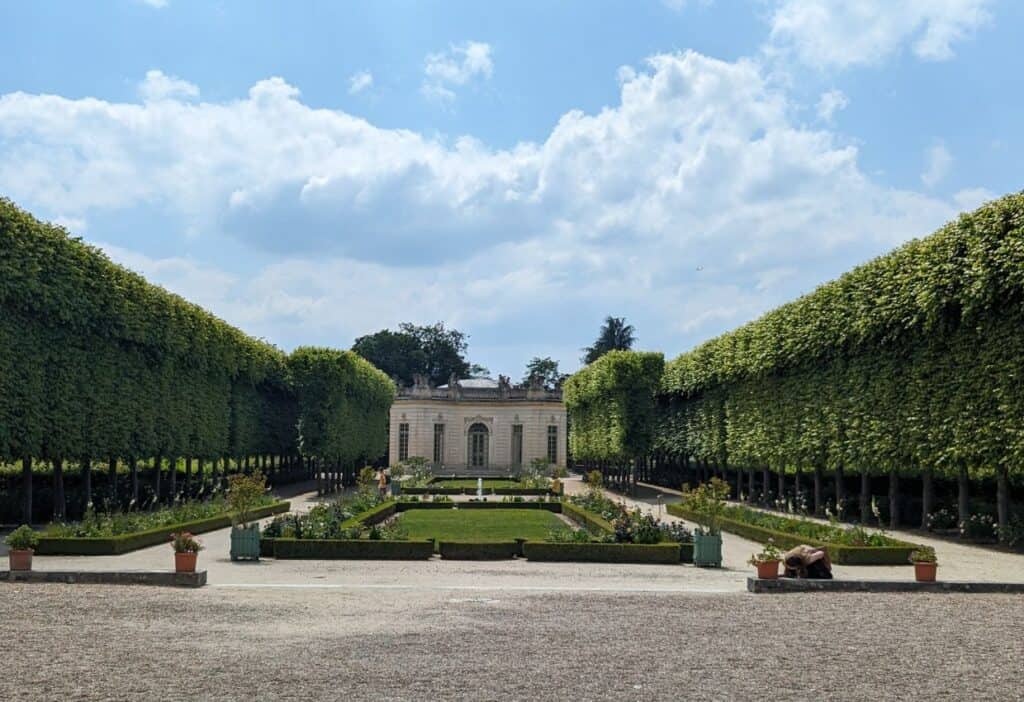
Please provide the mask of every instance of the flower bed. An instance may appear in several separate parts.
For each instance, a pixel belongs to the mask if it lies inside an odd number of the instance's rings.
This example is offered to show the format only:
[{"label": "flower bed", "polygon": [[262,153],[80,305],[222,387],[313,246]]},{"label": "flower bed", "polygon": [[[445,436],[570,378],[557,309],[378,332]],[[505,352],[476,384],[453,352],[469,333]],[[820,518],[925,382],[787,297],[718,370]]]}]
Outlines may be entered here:
[{"label": "flower bed", "polygon": [[[726,508],[720,520],[721,530],[764,543],[771,539],[781,548],[786,549],[803,544],[827,549],[832,563],[844,565],[908,565],[910,553],[919,546],[878,534],[873,534],[857,529],[845,529],[841,527],[805,520],[779,516],[743,507],[733,506]],[[697,521],[697,515],[680,504],[671,504],[666,507],[670,514],[693,521]],[[855,538],[864,543],[852,543]]]},{"label": "flower bed", "polygon": [[[116,555],[167,542],[171,533],[184,531],[198,534],[230,526],[233,518],[227,512],[214,516],[189,522],[163,525],[145,530],[113,536],[80,537],[41,535],[36,553],[40,555]],[[256,508],[252,513],[252,519],[258,519],[288,511],[290,504],[287,500]]]}]

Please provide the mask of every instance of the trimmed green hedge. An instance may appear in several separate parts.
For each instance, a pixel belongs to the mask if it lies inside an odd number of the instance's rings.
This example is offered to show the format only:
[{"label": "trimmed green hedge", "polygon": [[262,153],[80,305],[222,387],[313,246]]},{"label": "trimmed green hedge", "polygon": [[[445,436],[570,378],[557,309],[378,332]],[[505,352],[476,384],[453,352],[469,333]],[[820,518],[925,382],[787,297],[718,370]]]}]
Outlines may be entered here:
[{"label": "trimmed green hedge", "polygon": [[499,542],[460,542],[442,541],[437,544],[437,549],[442,558],[453,560],[491,560],[512,559],[520,553],[520,545],[517,541]]},{"label": "trimmed green hedge", "polygon": [[[475,488],[433,488],[428,487],[418,487],[402,488],[402,494],[413,495],[459,495],[474,496],[478,493]],[[485,488],[483,494],[485,496],[540,496],[557,494],[550,490],[542,488]]]},{"label": "trimmed green hedge", "polygon": [[272,544],[265,549],[261,547],[261,554],[281,559],[307,559],[318,560],[341,559],[386,560],[423,560],[431,558],[434,553],[434,544],[432,540],[414,541],[397,541],[361,539],[355,540],[314,540],[283,538],[265,539]]},{"label": "trimmed green hedge", "polygon": [[[171,533],[183,531],[199,534],[231,526],[231,515],[225,514],[202,520],[157,528],[139,532],[112,537],[70,537],[58,538],[41,536],[39,545],[35,552],[40,555],[118,555],[143,548],[169,542]],[[253,520],[289,511],[290,502],[282,501],[253,511]]]},{"label": "trimmed green hedge", "polygon": [[681,563],[680,545],[675,543],[646,544],[608,543],[579,544],[575,543],[558,543],[527,541],[522,546],[525,557],[530,560],[543,561],[570,561],[616,563],[677,564]]},{"label": "trimmed green hedge", "polygon": [[445,503],[425,502],[412,502],[400,501],[396,503],[398,512],[402,512],[415,509],[473,509],[543,509],[560,514],[564,510],[561,502],[503,502],[499,501],[477,502],[449,502]]},{"label": "trimmed green hedge", "polygon": [[[721,530],[755,541],[765,543],[771,538],[780,549],[788,549],[803,544],[826,549],[833,563],[841,565],[908,565],[910,553],[919,547],[909,543],[899,546],[889,547],[851,546],[824,542],[785,532],[772,530],[733,519],[721,518]],[[669,504],[666,509],[670,514],[692,521],[697,521],[697,515],[679,504]]]},{"label": "trimmed green hedge", "polygon": [[601,535],[614,533],[614,528],[612,524],[600,516],[584,509],[571,502],[562,502],[562,513],[585,528],[593,535],[601,536]]},{"label": "trimmed green hedge", "polygon": [[386,501],[346,520],[340,526],[343,528],[353,527],[361,524],[367,526],[371,526],[386,520],[399,511],[397,502],[393,501]]}]

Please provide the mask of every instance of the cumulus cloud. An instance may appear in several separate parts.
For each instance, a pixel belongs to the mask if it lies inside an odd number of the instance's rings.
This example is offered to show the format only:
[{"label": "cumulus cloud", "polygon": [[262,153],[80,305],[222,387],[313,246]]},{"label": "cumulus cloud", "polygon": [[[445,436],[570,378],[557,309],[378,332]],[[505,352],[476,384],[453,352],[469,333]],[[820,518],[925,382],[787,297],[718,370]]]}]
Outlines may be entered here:
[{"label": "cumulus cloud", "polygon": [[878,64],[908,45],[917,58],[932,61],[946,60],[954,56],[953,45],[967,38],[990,20],[992,0],[874,0],[775,0],[770,22],[771,30],[770,50],[790,52],[803,63],[825,69],[840,69],[852,66]]},{"label": "cumulus cloud", "polygon": [[941,182],[948,175],[953,163],[953,156],[943,143],[937,143],[927,149],[925,155],[926,165],[924,170],[921,175],[921,179],[924,184],[930,188]]},{"label": "cumulus cloud", "polygon": [[169,76],[157,69],[150,69],[146,74],[144,79],[138,84],[137,89],[139,96],[146,101],[152,101],[172,99],[184,99],[197,98],[199,94],[199,87],[189,82],[173,76]]},{"label": "cumulus cloud", "polygon": [[[135,207],[171,214],[201,242],[208,232],[231,238],[261,262],[244,275],[220,277],[212,270],[191,271],[187,261],[134,260],[168,287],[202,302],[228,320],[279,343],[334,343],[408,319],[425,322],[444,319],[471,330],[475,344],[503,347],[511,324],[537,330],[572,363],[610,309],[625,315],[643,331],[643,344],[672,353],[780,303],[910,237],[929,232],[958,211],[954,203],[877,185],[859,169],[857,150],[828,131],[794,122],[795,106],[754,61],[726,62],[688,52],[653,56],[643,65],[621,72],[619,101],[595,114],[576,110],[564,113],[544,140],[498,150],[468,136],[450,140],[399,129],[384,129],[341,111],[312,108],[282,77],[259,81],[244,99],[215,103],[168,99],[135,104],[12,93],[0,96],[0,190],[43,216],[106,219]],[[191,292],[205,278],[218,285]],[[137,253],[145,255],[147,241],[139,239]]]},{"label": "cumulus cloud", "polygon": [[831,123],[834,117],[835,113],[844,109],[849,105],[849,101],[846,95],[841,91],[837,89],[832,89],[822,94],[817,104],[817,113],[820,119],[825,122]]},{"label": "cumulus cloud", "polygon": [[422,87],[423,93],[429,97],[450,101],[455,98],[455,88],[463,86],[475,80],[489,80],[493,74],[492,47],[487,43],[475,41],[467,41],[460,44],[451,44],[447,51],[429,54],[425,59],[424,70],[425,77]]},{"label": "cumulus cloud", "polygon": [[373,75],[370,71],[365,70],[354,73],[349,79],[349,93],[355,95],[373,86],[374,79]]}]

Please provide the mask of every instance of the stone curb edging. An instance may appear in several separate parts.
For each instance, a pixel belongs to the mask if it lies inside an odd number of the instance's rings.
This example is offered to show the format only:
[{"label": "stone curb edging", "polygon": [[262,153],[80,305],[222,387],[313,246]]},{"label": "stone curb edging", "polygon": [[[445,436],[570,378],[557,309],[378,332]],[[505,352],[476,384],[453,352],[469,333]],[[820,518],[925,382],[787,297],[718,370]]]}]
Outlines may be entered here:
[{"label": "stone curb edging", "polygon": [[87,584],[105,584],[146,585],[170,587],[198,588],[207,584],[207,571],[203,570],[192,573],[179,573],[172,571],[44,571],[40,570],[22,571],[2,570],[0,574],[0,582]]},{"label": "stone curb edging", "polygon": [[916,592],[939,593],[947,592],[989,594],[996,593],[1024,593],[1024,583],[973,582],[963,581],[939,581],[933,582],[870,580],[828,580],[781,578],[775,579],[761,579],[754,577],[747,577],[747,590],[752,593],[827,592],[870,592],[875,593]]}]

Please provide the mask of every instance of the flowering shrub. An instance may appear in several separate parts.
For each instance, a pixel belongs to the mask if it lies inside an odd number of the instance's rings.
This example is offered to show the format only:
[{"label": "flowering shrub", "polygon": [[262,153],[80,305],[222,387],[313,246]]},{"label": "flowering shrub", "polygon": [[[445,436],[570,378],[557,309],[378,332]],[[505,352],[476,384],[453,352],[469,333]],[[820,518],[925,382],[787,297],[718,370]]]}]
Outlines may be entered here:
[{"label": "flowering shrub", "polygon": [[909,560],[913,563],[937,563],[937,557],[934,548],[922,545],[920,546],[910,554]]},{"label": "flowering shrub", "polygon": [[928,531],[951,529],[959,528],[957,516],[953,511],[943,508],[938,510],[929,514],[926,520],[926,527]]},{"label": "flowering shrub", "polygon": [[804,518],[780,516],[741,506],[726,506],[721,513],[721,517],[772,530],[789,533],[811,540],[851,546],[892,546],[900,543],[881,533],[869,531],[863,527],[858,525],[843,528],[836,520],[829,524],[824,524]]},{"label": "flowering shrub", "polygon": [[987,540],[994,539],[997,534],[997,529],[995,521],[991,515],[985,514],[972,514],[968,519],[960,522],[959,527],[961,536],[968,539]]},{"label": "flowering shrub", "polygon": [[175,553],[197,553],[205,548],[199,539],[189,532],[180,532],[171,534],[170,544]]},{"label": "flowering shrub", "polygon": [[28,525],[21,525],[5,538],[5,543],[13,550],[30,550],[34,549],[38,546],[39,540],[38,534]]}]

